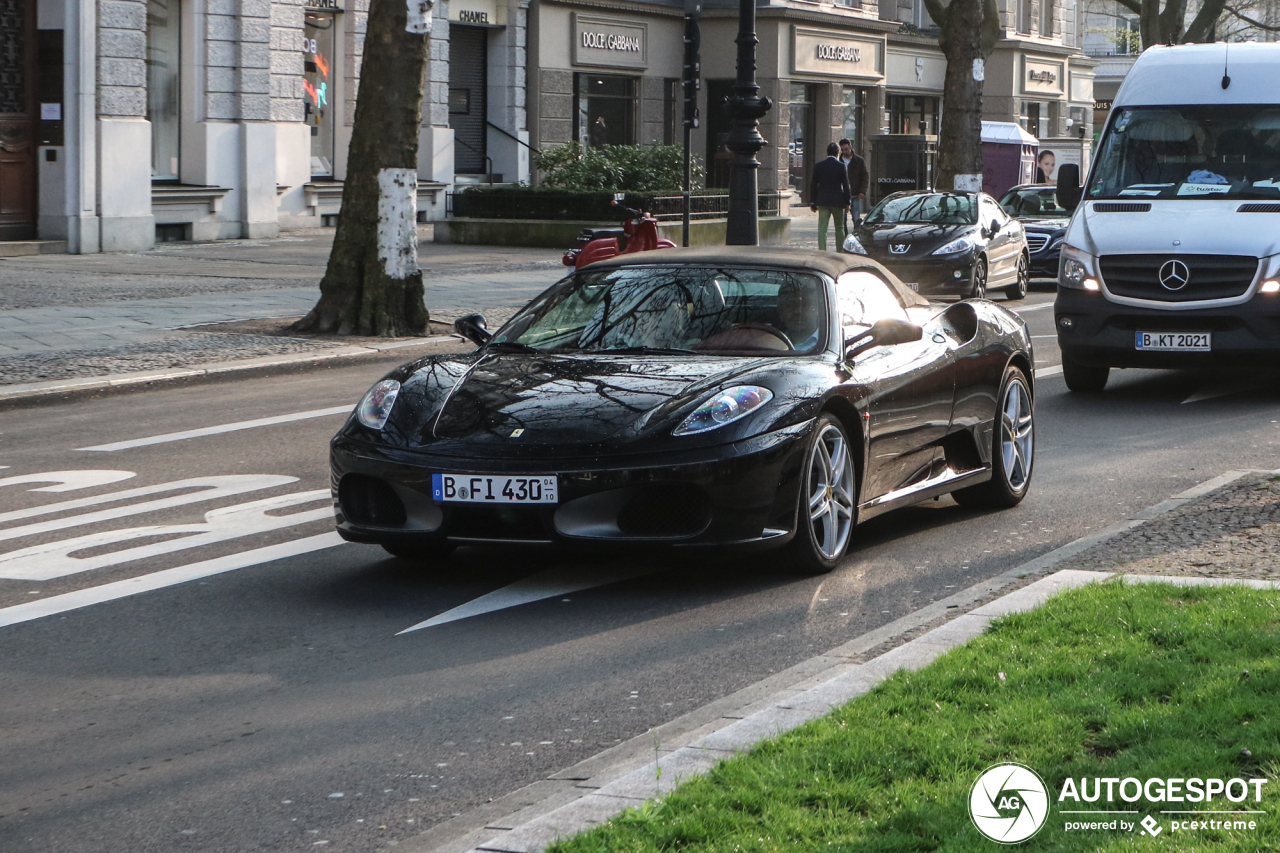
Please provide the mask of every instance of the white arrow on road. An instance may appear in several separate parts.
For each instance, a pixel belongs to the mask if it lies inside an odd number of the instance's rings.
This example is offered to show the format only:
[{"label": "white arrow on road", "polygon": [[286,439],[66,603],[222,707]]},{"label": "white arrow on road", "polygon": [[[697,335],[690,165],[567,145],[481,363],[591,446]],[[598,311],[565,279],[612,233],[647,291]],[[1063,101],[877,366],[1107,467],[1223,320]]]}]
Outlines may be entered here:
[{"label": "white arrow on road", "polygon": [[562,595],[664,571],[667,567],[659,565],[627,566],[611,569],[597,567],[571,568],[553,568],[540,572],[499,589],[398,632],[397,636],[422,629]]}]

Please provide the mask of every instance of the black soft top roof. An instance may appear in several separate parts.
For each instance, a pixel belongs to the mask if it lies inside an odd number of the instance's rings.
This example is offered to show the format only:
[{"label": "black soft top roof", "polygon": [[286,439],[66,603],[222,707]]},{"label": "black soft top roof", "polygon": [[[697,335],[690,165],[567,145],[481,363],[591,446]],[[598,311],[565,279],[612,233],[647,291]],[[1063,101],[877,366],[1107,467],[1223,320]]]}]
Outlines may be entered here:
[{"label": "black soft top roof", "polygon": [[927,305],[928,301],[904,285],[889,271],[877,262],[865,256],[856,254],[840,254],[807,249],[775,247],[723,246],[667,249],[620,255],[590,264],[587,268],[593,271],[634,266],[733,266],[804,270],[820,272],[834,279],[846,272],[854,270],[869,270],[881,275],[894,289],[904,306]]}]

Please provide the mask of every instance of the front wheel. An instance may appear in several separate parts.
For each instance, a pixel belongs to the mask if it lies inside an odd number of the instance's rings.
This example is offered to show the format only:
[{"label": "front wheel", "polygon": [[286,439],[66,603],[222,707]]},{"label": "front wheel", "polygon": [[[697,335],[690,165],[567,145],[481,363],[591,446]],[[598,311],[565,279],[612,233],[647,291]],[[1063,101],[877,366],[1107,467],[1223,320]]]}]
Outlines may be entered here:
[{"label": "front wheel", "polygon": [[984,298],[986,294],[987,276],[987,261],[983,258],[978,258],[975,262],[972,272],[970,290],[967,298],[979,299]]},{"label": "front wheel", "polygon": [[1022,300],[1029,292],[1029,262],[1026,253],[1019,255],[1016,281],[1014,285],[1006,290],[1006,299],[1010,301]]},{"label": "front wheel", "polygon": [[1070,391],[1078,393],[1098,393],[1104,390],[1108,380],[1110,368],[1106,366],[1099,367],[1083,364],[1064,356],[1062,365],[1064,381]]},{"label": "front wheel", "polygon": [[1034,408],[1029,383],[1023,371],[1016,367],[1008,367],[1004,377],[993,435],[992,458],[992,476],[990,481],[954,492],[953,497],[960,505],[1001,509],[1016,506],[1025,496],[1030,486],[1034,457]]},{"label": "front wheel", "polygon": [[839,421],[828,415],[822,415],[817,420],[807,446],[797,506],[797,529],[787,554],[789,568],[796,573],[807,575],[824,574],[836,568],[848,549],[856,519],[857,486],[852,459],[852,450],[846,433]]}]

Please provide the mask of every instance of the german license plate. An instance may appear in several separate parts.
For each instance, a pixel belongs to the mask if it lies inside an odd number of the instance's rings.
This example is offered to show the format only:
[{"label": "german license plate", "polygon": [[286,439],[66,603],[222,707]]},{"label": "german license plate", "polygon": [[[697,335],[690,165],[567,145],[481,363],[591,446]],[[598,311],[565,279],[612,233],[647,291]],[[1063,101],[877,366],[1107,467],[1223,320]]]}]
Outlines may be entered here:
[{"label": "german license plate", "polygon": [[558,502],[558,480],[556,476],[505,476],[437,473],[432,475],[433,499],[438,502],[513,504],[554,504]]},{"label": "german license plate", "polygon": [[1207,352],[1211,350],[1211,333],[1171,332],[1152,332],[1136,331],[1136,350],[1143,351],[1190,351]]}]

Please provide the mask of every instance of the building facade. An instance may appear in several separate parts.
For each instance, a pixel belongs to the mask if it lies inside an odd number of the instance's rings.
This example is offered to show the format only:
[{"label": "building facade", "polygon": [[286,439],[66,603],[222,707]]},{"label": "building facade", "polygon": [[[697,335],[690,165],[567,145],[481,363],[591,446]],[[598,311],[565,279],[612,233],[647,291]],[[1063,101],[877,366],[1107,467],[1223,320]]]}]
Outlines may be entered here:
[{"label": "building facade", "polygon": [[[805,203],[805,178],[829,142],[848,137],[867,158],[889,137],[918,138],[922,150],[937,142],[946,63],[937,43],[937,29],[920,0],[761,0],[757,5],[757,82],[774,104],[759,128],[770,145],[761,152],[760,191],[790,193],[793,203]],[[529,28],[529,108],[533,147],[543,149],[570,142],[588,144],[679,143],[682,139],[680,88],[684,5],[676,0],[533,0]],[[984,118],[1019,122],[1061,147],[1080,149],[1081,129],[1092,126],[1092,62],[1080,53],[1077,0],[1000,0],[1005,34],[987,65]],[[737,4],[723,0],[704,0],[701,21],[702,49],[701,125],[692,135],[691,146],[706,165],[707,187],[727,187],[729,154],[723,143],[731,125],[721,107],[736,75]]]},{"label": "building facade", "polygon": [[[283,230],[332,224],[340,208],[369,0],[10,0],[11,14],[0,17],[0,36],[9,48],[0,118],[0,239],[64,241],[71,252],[138,251],[160,240],[275,236]],[[435,6],[420,139],[419,217],[443,218],[446,192],[459,183],[528,179],[525,97],[527,0],[443,0]]]}]

